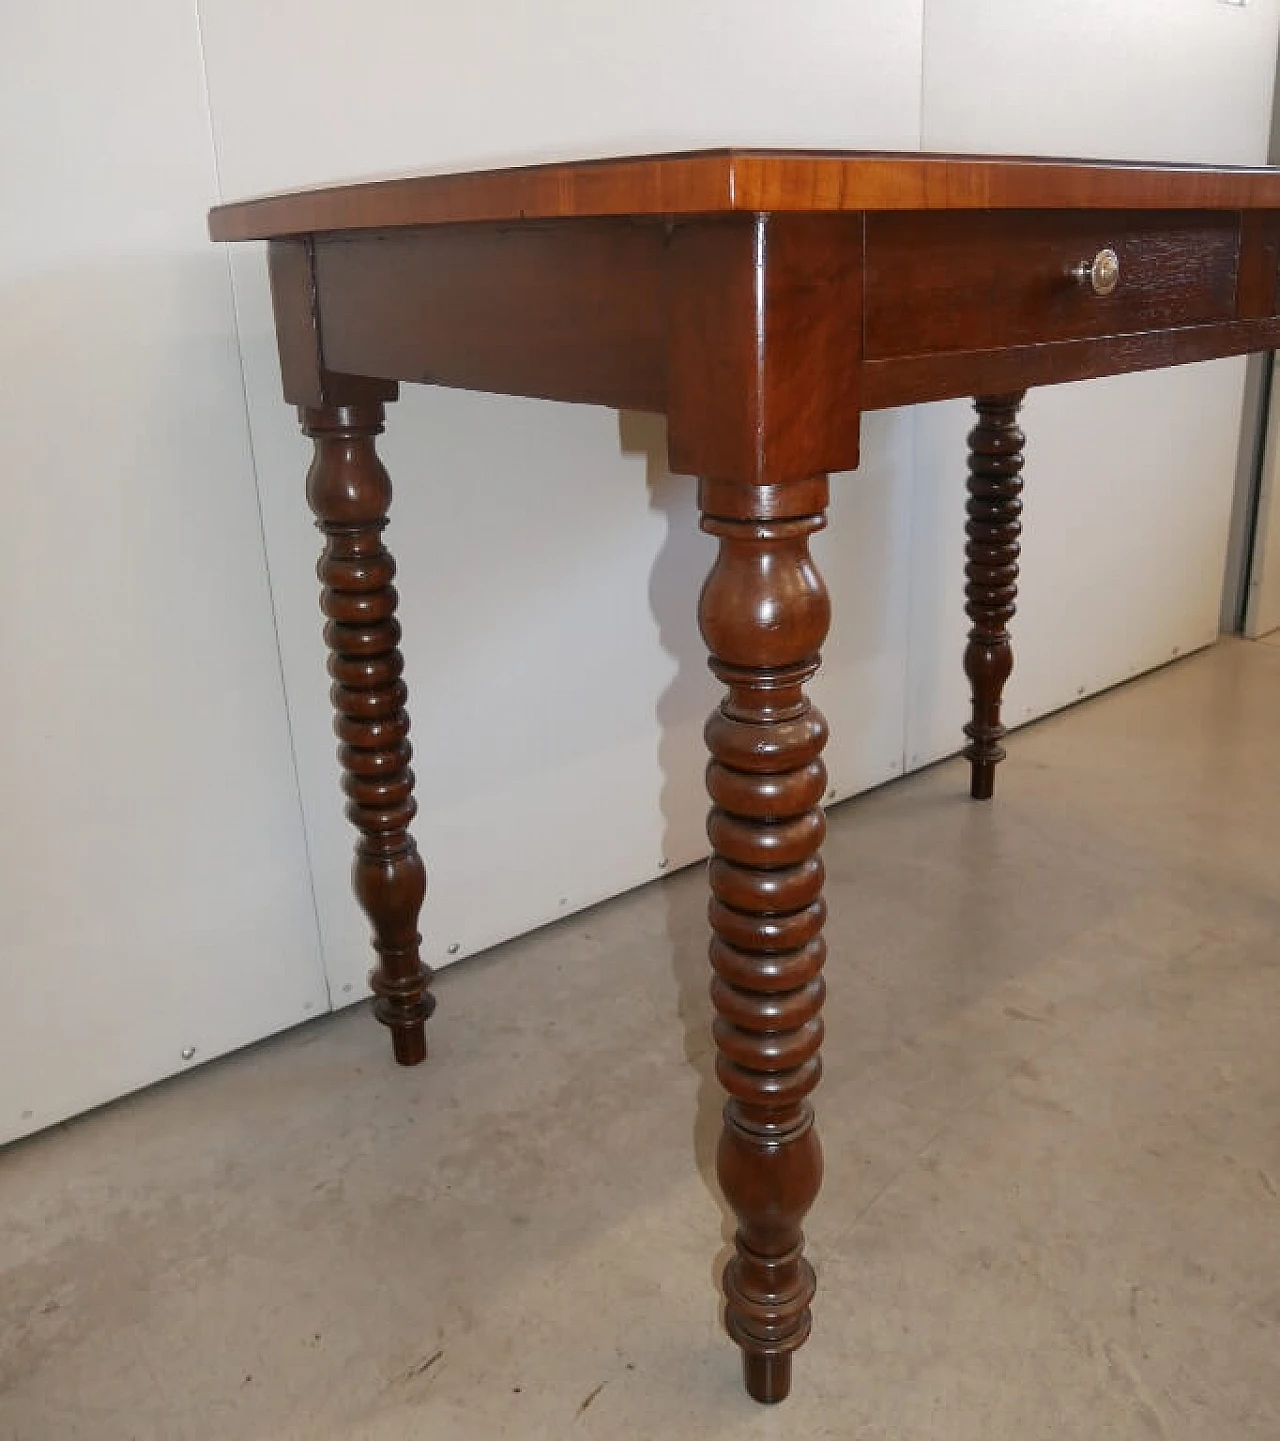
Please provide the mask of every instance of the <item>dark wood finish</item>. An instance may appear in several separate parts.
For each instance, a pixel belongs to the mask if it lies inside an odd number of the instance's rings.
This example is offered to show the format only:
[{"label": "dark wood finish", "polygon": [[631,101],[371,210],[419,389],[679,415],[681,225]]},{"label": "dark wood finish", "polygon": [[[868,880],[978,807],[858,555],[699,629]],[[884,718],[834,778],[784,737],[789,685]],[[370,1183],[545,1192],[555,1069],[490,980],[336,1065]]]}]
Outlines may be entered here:
[{"label": "dark wood finish", "polygon": [[[1234,321],[1240,234],[1238,216],[1230,212],[1187,217],[1167,213],[1030,211],[871,215],[867,217],[865,354],[868,360],[1098,337]],[[1105,247],[1118,252],[1121,278],[1112,294],[1099,295],[1071,274],[1073,265],[1090,261]]]},{"label": "dark wood finish", "polygon": [[972,688],[972,720],[963,728],[970,741],[963,754],[971,763],[971,796],[976,799],[990,799],[994,792],[995,766],[1007,755],[1001,743],[1007,731],[1000,718],[1003,689],[1013,666],[1013,655],[1008,625],[1015,612],[1018,571],[1024,434],[1015,421],[1024,392],[976,399],[979,422],[968,436],[969,464],[966,536],[966,611],[972,623],[963,663]]},{"label": "dark wood finish", "polygon": [[729,692],[707,724],[712,944],[718,1073],[728,1093],[717,1169],[724,1195],[739,1220],[734,1255],[724,1274],[727,1331],[743,1350],[746,1388],[760,1402],[779,1402],[789,1393],[792,1355],[809,1334],[814,1273],[803,1255],[802,1222],[821,1185],[821,1156],[809,1096],[820,1074],[824,902],[821,898],[825,722],[804,695],[830,621],[829,598],[808,551],[808,536],[824,525],[829,486],[822,465],[852,467],[858,455],[857,337],[861,318],[861,218],[799,215],[695,222],[678,225],[672,238],[668,415],[670,462],[679,471],[699,471],[702,528],[719,539],[718,557],[702,591],[699,616],[714,672]]},{"label": "dark wood finish", "polygon": [[479,228],[453,226],[413,232],[322,238],[315,243],[316,284],[324,297],[325,358],[336,370],[473,389],[657,411],[665,408],[664,263],[668,232],[661,222],[624,219]]},{"label": "dark wood finish", "polygon": [[328,232],[476,222],[616,216],[825,211],[918,211],[942,209],[1280,209],[1280,175],[1274,170],[998,157],[861,152],[718,150],[373,181],[266,197],[220,206],[210,213],[210,234],[216,240],[248,240]]},{"label": "dark wood finish", "polygon": [[724,1273],[727,1331],[743,1350],[746,1388],[760,1402],[780,1402],[790,1391],[791,1355],[808,1337],[815,1276],[803,1253],[802,1222],[819,1189],[823,1163],[809,1097],[820,1076],[824,902],[822,862],[825,721],[805,696],[804,685],[815,674],[830,615],[828,596],[809,554],[807,537],[825,523],[826,479],[820,477],[759,488],[704,482],[700,489],[703,529],[719,538],[719,554],[702,592],[699,615],[715,674],[729,690],[708,724],[711,863],[712,983],[719,1077],[729,1095],[717,1162],[720,1185],[739,1222],[734,1255]]},{"label": "dark wood finish", "polygon": [[381,542],[391,498],[391,482],[375,451],[375,437],[382,432],[383,407],[377,403],[301,409],[304,432],[313,440],[315,455],[307,477],[307,499],[327,540],[318,566],[337,733],[348,815],[359,831],[352,874],[355,895],[370,921],[379,962],[369,978],[378,1019],[391,1029],[395,1059],[404,1066],[419,1063],[426,1057],[425,1022],[436,1004],[428,989],[432,974],[420,959],[418,918],[426,890],[425,869],[408,828],[416,812],[403,667],[395,609],[394,560]]},{"label": "dark wood finish", "polygon": [[677,225],[671,242],[667,403],[670,463],[677,472],[759,483],[857,466],[860,420],[858,346],[862,305],[861,218],[840,216],[758,216]]},{"label": "dark wood finish", "polygon": [[1100,377],[1248,353],[1280,346],[1280,320],[1187,327],[1086,340],[1032,343],[995,350],[964,350],[863,364],[863,410],[876,410],[929,401]]},{"label": "dark wood finish", "polygon": [[1241,259],[1238,314],[1240,319],[1256,319],[1275,316],[1280,309],[1278,287],[1280,276],[1280,215],[1274,212],[1245,212],[1241,218]]},{"label": "dark wood finish", "polygon": [[[826,440],[807,469],[832,471],[856,465],[857,412],[1183,363],[1280,345],[1280,315],[1174,324],[1168,280],[1153,288],[1143,265],[1130,258],[1115,296],[1095,297],[1056,272],[1053,305],[1088,317],[1076,329],[1117,323],[1118,333],[1071,339],[1047,333],[1020,343],[992,335],[993,321],[965,290],[942,297],[947,267],[958,266],[981,297],[1020,277],[989,262],[980,240],[940,261],[914,246],[919,264],[908,272],[896,261],[896,284],[938,296],[934,305],[905,304],[895,317],[876,296],[886,255],[883,243],[866,266],[870,338],[895,354],[861,360],[863,276],[857,272],[864,218],[856,215],[776,215],[662,223],[647,220],[424,228],[401,233],[273,241],[270,256],[286,398],[298,404],[394,398],[393,378],[669,413],[674,467],[692,474],[715,470],[691,445],[726,444],[724,423],[701,411],[692,370],[699,365],[733,363],[743,386],[755,387],[758,359],[790,372],[786,354],[817,355],[796,345],[795,336],[817,326],[825,336],[826,370],[818,384],[818,364],[774,417],[750,411],[749,425],[764,424],[765,464],[782,424]],[[1263,307],[1265,246],[1280,220],[1270,211],[1242,228],[1238,310]],[[1222,268],[1209,268],[1207,298],[1184,282],[1201,272],[1194,261],[1181,267],[1180,297],[1198,314],[1222,307]],[[756,240],[762,241],[771,334],[756,334],[757,311],[743,316],[733,306],[755,292]],[[924,222],[1005,222],[1015,231],[1041,218],[1016,212],[998,216],[924,216]],[[741,408],[729,407],[739,449],[756,444]],[[734,335],[733,362],[703,341],[720,333]],[[974,320],[982,341],[943,318],[954,310]],[[1022,305],[1015,329],[1033,335],[1035,308]],[[1219,263],[1228,242],[1220,224],[1208,227]],[[885,236],[876,226],[900,217],[866,216],[867,234]],[[792,399],[808,407],[806,420],[786,419]],[[1103,229],[1076,236],[1081,257]],[[960,348],[928,351],[939,335]],[[822,286],[796,280],[809,267]],[[1146,297],[1127,312],[1129,289]],[[1055,272],[1072,247],[1053,253]]]},{"label": "dark wood finish", "polygon": [[[983,396],[970,445],[968,592],[974,795],[989,795],[1001,741],[1000,696],[1012,659],[1007,630],[1016,598],[1022,439],[1015,416],[1024,387],[1270,348],[1280,343],[1280,172],[983,157],[715,150],[349,186],[218,207],[209,219],[215,239],[268,238],[284,388],[317,446],[308,494],[329,540],[321,566],[350,813],[360,832],[354,878],[381,956],[373,983],[402,1059],[419,1059],[431,1003],[416,930],[424,877],[408,828],[414,810],[391,561],[380,541],[391,487],[373,449],[385,401],[406,380],[665,411],[672,468],[699,475],[703,525],[720,543],[700,604],[701,626],[727,697],[708,723],[714,997],[719,1074],[729,1094],[717,1170],[740,1227],[725,1279],[727,1329],[743,1349],[748,1389],[761,1401],[781,1400],[790,1385],[791,1356],[808,1334],[814,1283],[800,1228],[820,1185],[821,1159],[809,1097],[818,1079],[822,992],[824,723],[805,696],[828,625],[828,599],[807,547],[827,507],[826,472],[856,466],[862,411],[961,394]],[[1099,298],[1065,275],[1106,245],[1121,253],[1120,289]]]},{"label": "dark wood finish", "polygon": [[319,320],[319,297],[314,265],[314,243],[309,239],[273,241],[268,248],[269,273],[284,394],[287,401],[297,406],[317,408],[333,404],[362,405],[395,400],[398,392],[396,382],[340,373],[327,366],[323,356]]}]

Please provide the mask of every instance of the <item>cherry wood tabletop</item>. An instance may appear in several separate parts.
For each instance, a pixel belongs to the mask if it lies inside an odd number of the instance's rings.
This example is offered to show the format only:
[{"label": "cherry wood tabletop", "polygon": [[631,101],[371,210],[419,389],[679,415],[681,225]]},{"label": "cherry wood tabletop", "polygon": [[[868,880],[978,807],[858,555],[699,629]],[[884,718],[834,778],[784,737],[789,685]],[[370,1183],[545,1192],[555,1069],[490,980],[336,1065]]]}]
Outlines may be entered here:
[{"label": "cherry wood tabletop", "polygon": [[1247,209],[1280,207],[1280,169],[912,153],[722,149],[642,157],[628,157],[461,173],[414,176],[324,187],[221,205],[210,212],[210,234],[214,240],[239,241],[315,233],[476,222],[588,217],[766,212],[1104,208],[1155,209]]}]

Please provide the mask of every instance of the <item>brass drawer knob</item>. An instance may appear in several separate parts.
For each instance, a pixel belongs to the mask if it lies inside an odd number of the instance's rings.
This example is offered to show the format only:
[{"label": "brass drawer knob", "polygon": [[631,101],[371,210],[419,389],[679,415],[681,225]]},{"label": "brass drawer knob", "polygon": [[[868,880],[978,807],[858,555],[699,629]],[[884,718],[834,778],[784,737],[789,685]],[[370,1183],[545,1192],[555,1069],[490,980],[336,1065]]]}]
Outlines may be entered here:
[{"label": "brass drawer knob", "polygon": [[1112,293],[1117,287],[1120,276],[1120,266],[1118,254],[1112,248],[1104,248],[1098,252],[1092,261],[1082,261],[1071,269],[1070,275],[1079,282],[1089,284],[1095,294],[1102,296]]}]

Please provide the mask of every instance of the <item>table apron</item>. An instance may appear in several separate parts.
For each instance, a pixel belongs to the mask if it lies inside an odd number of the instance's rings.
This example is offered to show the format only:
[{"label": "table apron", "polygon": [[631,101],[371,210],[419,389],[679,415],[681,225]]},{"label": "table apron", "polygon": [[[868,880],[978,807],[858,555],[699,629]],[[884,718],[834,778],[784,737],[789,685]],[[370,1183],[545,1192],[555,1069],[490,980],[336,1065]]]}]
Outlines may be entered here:
[{"label": "table apron", "polygon": [[[861,245],[862,308],[840,314],[850,339],[839,368],[861,370],[860,385],[833,378],[865,410],[1036,386],[1273,348],[1280,344],[1278,276],[1280,217],[1274,212],[1113,213],[989,212],[924,217],[902,213],[806,219],[807,246],[829,226],[831,252],[847,267],[850,248]],[[694,218],[621,218],[454,225],[273,241],[275,271],[308,270],[313,304],[295,307],[312,330],[277,313],[287,394],[304,402],[315,393],[314,374],[421,383],[665,413],[690,329],[672,317],[672,304],[688,301],[688,278],[673,280],[674,238],[685,229],[715,223]],[[1105,239],[1122,254],[1122,279],[1114,295],[1099,298],[1065,273],[1064,262]],[[767,315],[749,317],[765,347],[776,334],[802,349],[808,313],[787,308],[814,304],[795,287],[778,287]]]},{"label": "table apron", "polygon": [[1280,348],[1280,318],[1260,321],[1243,321],[1049,343],[1033,343],[992,350],[963,350],[865,362],[863,368],[863,410],[884,409],[944,399],[1005,392]]}]

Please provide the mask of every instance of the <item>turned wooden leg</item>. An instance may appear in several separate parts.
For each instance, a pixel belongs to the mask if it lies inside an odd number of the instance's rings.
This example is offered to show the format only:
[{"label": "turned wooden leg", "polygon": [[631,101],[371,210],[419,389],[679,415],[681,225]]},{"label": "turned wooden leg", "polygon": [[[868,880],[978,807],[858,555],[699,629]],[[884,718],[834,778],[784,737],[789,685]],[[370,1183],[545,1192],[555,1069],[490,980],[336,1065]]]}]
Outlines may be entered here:
[{"label": "turned wooden leg", "polygon": [[436,1004],[428,989],[432,974],[420,959],[418,918],[425,893],[425,869],[408,828],[416,812],[402,656],[398,648],[400,628],[395,618],[394,560],[381,542],[391,498],[391,482],[375,451],[375,437],[383,431],[381,403],[301,409],[303,431],[314,441],[315,453],[307,478],[307,498],[327,541],[318,565],[334,707],[348,816],[359,830],[352,873],[354,893],[371,924],[378,963],[369,976],[377,1018],[391,1029],[395,1059],[404,1066],[419,1063],[426,1057],[425,1021]]},{"label": "turned wooden leg", "polygon": [[1024,435],[1015,421],[1025,392],[975,399],[979,422],[969,435],[969,466],[966,541],[966,611],[972,622],[963,664],[972,687],[972,720],[964,729],[970,741],[963,754],[971,761],[971,796],[979,800],[993,796],[995,767],[1007,754],[1000,743],[1007,730],[1001,722],[1001,698],[1014,661],[1008,624],[1015,612],[1018,570]]},{"label": "turned wooden leg", "polygon": [[792,1354],[808,1337],[815,1275],[804,1255],[801,1223],[820,1189],[822,1158],[809,1097],[820,1076],[824,901],[822,861],[825,723],[802,689],[816,671],[831,612],[825,588],[808,552],[808,535],[825,525],[826,477],[767,486],[737,487],[704,480],[700,488],[703,529],[719,538],[719,555],[702,591],[699,619],[715,673],[728,693],[707,724],[709,813],[712,957],[718,1075],[728,1094],[717,1164],[722,1191],[738,1219],[735,1249],[723,1278],[728,1333],[744,1352],[746,1387],[759,1402],[780,1402],[789,1392]]}]

